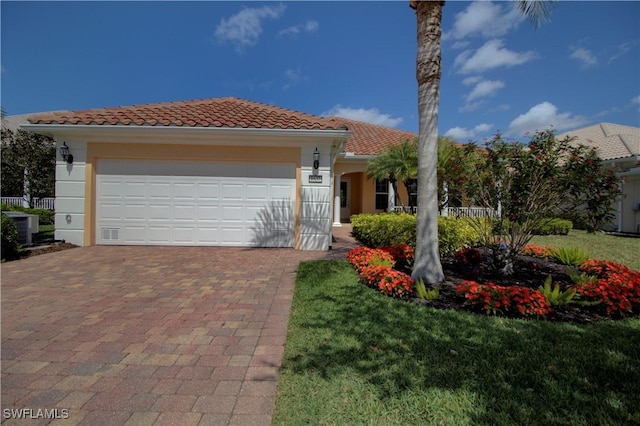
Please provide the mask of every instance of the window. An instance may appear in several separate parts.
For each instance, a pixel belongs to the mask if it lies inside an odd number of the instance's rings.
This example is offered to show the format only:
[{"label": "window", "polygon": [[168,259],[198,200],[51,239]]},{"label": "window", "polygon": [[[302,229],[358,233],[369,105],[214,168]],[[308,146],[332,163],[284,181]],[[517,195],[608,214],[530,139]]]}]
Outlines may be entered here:
[{"label": "window", "polygon": [[388,206],[389,190],[389,179],[383,179],[379,180],[377,179],[375,183],[375,210],[387,210]]}]

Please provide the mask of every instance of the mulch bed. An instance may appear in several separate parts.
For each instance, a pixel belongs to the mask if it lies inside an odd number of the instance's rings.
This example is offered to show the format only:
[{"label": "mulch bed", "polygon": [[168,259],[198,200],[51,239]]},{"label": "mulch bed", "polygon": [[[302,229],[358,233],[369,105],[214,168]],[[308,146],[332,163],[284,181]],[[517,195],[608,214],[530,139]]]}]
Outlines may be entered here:
[{"label": "mulch bed", "polygon": [[[469,277],[462,274],[454,268],[453,261],[448,259],[441,261],[445,275],[445,280],[440,286],[440,293],[437,299],[429,301],[415,298],[410,300],[414,303],[440,309],[473,310],[465,304],[465,299],[455,292],[455,287],[463,281],[471,279],[479,283],[486,283],[490,282],[502,286],[518,285],[537,290],[543,284],[548,276],[552,275],[552,286],[559,283],[561,292],[574,285],[567,272],[568,267],[543,259],[527,256],[519,256],[514,265],[514,275],[508,278],[503,277],[491,271],[488,265],[483,264],[483,271],[479,277]],[[586,307],[568,304],[560,306],[554,306],[552,313],[546,316],[546,320],[579,323],[590,323],[613,319],[603,314],[603,310],[601,306]],[[522,318],[521,316],[506,313],[501,316]],[[484,311],[473,311],[485,315]]]}]

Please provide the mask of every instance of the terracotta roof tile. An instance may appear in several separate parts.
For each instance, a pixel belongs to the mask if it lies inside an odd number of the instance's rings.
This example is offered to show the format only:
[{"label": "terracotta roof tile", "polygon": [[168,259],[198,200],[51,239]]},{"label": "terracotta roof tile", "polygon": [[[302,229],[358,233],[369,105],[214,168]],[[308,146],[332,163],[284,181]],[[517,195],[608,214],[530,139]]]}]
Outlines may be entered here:
[{"label": "terracotta roof tile", "polygon": [[322,117],[237,98],[227,97],[210,99],[117,107],[111,107],[78,111],[68,111],[30,116],[29,121],[33,124],[117,125],[197,127],[226,127],[290,129],[340,130],[341,123],[334,119]]},{"label": "terracotta roof tile", "polygon": [[348,140],[345,148],[345,152],[352,152],[358,155],[375,155],[385,150],[391,145],[399,144],[403,141],[407,140],[411,140],[419,136],[417,133],[386,127],[364,122],[338,117],[331,117],[347,126],[352,135]]}]

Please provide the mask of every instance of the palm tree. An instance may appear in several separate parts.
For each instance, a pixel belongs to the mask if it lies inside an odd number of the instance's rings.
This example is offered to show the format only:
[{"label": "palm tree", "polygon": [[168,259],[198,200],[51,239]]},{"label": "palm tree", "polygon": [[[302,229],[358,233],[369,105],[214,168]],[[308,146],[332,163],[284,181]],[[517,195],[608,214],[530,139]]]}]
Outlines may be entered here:
[{"label": "palm tree", "polygon": [[411,197],[409,191],[412,181],[417,177],[418,165],[417,139],[406,140],[397,145],[393,145],[370,161],[367,168],[367,177],[375,179],[388,179],[392,185],[395,193],[395,203],[403,204],[400,200],[397,183],[398,181],[402,181],[407,191],[408,200],[408,204],[411,205]]},{"label": "palm tree", "polygon": [[[413,280],[422,279],[425,283],[433,285],[443,281],[444,276],[439,256],[438,237],[438,198],[437,175],[439,85],[441,75],[441,24],[444,1],[424,1],[410,0],[410,7],[415,9],[417,18],[417,53],[416,76],[418,84],[419,134],[418,151],[418,203],[416,255],[412,275]],[[549,17],[551,2],[536,0],[519,0],[520,11],[532,21],[536,28]]]}]

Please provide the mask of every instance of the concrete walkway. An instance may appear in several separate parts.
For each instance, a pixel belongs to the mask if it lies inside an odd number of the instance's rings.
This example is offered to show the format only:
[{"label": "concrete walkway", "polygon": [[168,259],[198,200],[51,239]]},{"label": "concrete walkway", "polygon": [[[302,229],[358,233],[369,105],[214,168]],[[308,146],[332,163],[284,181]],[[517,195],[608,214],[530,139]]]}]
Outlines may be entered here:
[{"label": "concrete walkway", "polygon": [[[297,265],[302,260],[343,257],[353,243],[349,225],[334,229],[335,241],[331,252],[305,252],[286,249],[201,248],[189,247],[86,247],[32,257],[2,265],[2,424],[169,425],[270,425],[273,413],[278,378],[286,336]],[[18,409],[13,414],[31,417],[44,416],[43,410],[59,418],[53,421],[42,419],[17,420],[8,418],[6,409]]]}]

